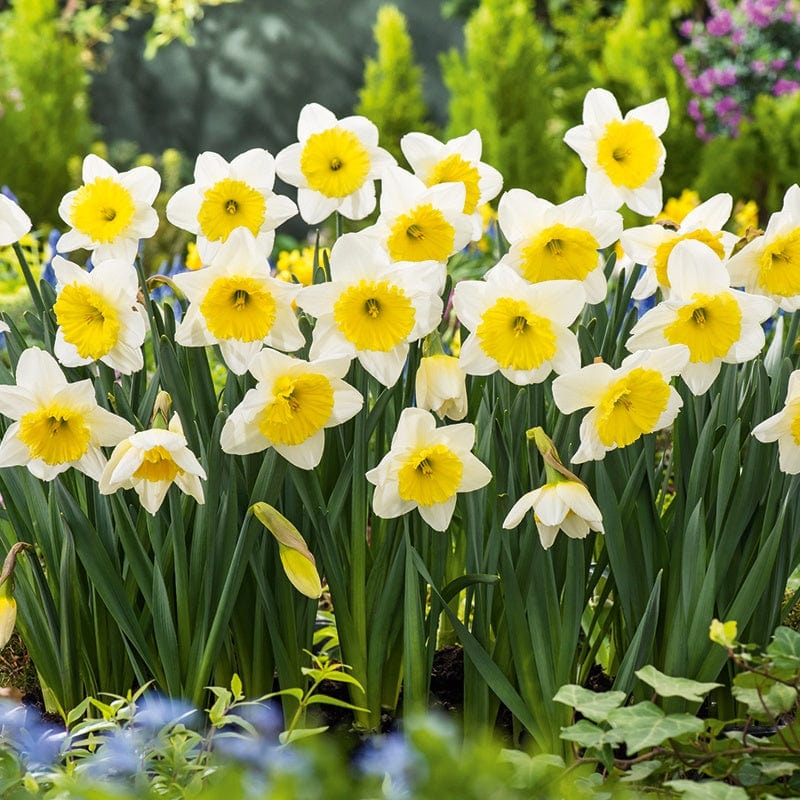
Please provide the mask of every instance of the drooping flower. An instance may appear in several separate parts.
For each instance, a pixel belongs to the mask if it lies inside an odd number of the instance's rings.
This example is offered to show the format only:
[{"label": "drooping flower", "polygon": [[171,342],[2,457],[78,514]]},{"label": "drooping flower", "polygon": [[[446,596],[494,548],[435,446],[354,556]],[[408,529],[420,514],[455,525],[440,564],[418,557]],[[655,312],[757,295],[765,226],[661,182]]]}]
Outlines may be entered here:
[{"label": "drooping flower", "polygon": [[58,255],[52,261],[56,282],[57,298],[53,306],[58,326],[54,347],[54,355],[64,366],[73,367],[89,364],[99,360],[123,374],[136,372],[143,368],[142,345],[145,339],[146,327],[142,308],[137,299],[138,283],[136,272],[129,262],[116,259],[96,263],[91,273]]},{"label": "drooping flower", "polygon": [[430,412],[417,408],[405,408],[401,413],[390,450],[376,467],[366,473],[367,480],[374,484],[373,509],[376,515],[382,518],[396,518],[416,508],[426,523],[435,530],[444,531],[449,526],[455,507],[457,493],[474,491],[486,485],[492,478],[490,470],[471,453],[475,438],[475,427],[470,423],[460,423],[437,428],[435,419]]},{"label": "drooping flower", "polygon": [[669,298],[647,312],[634,326],[626,346],[631,351],[681,344],[688,346],[690,356],[689,361],[680,374],[694,395],[704,394],[719,374],[722,363],[742,363],[757,357],[765,344],[765,335],[761,325],[775,310],[774,302],[762,296],[752,295],[730,288],[728,271],[712,250],[698,241],[686,240],[676,246],[669,260],[668,275],[671,288]]},{"label": "drooping flower", "polygon": [[361,220],[374,210],[376,199],[374,181],[382,177],[383,169],[395,163],[394,157],[378,145],[379,134],[376,126],[365,117],[351,116],[338,120],[332,112],[317,103],[310,103],[303,107],[299,116],[297,132],[299,141],[281,150],[276,157],[276,170],[281,179],[298,188],[298,204],[302,218],[309,224],[319,223],[336,211],[348,219]]},{"label": "drooping flower", "polygon": [[312,469],[320,463],[324,447],[324,429],[338,425],[353,417],[363,406],[363,396],[342,379],[348,370],[349,360],[345,358],[303,361],[267,348],[261,351],[248,368],[258,383],[248,392],[226,421],[221,434],[222,451],[238,455],[260,452],[272,447],[289,462],[302,469]]},{"label": "drooping flower", "polygon": [[3,194],[0,194],[0,247],[8,246],[18,241],[30,231],[32,226],[31,220],[18,204]]},{"label": "drooping flower", "polygon": [[668,268],[671,254],[678,243],[688,240],[698,241],[710,248],[720,261],[729,256],[737,240],[736,235],[722,229],[729,219],[732,211],[732,196],[723,193],[715,195],[689,212],[676,229],[657,223],[625,230],[621,237],[621,245],[626,254],[635,262],[645,266],[645,270],[634,288],[633,297],[640,300],[649,297],[660,288],[666,295],[670,287]]},{"label": "drooping flower", "polygon": [[427,134],[416,132],[408,133],[401,138],[400,147],[414,173],[427,186],[450,182],[462,183],[466,191],[463,212],[472,218],[473,229],[471,237],[473,241],[479,240],[483,232],[483,221],[478,209],[482,204],[487,203],[499,194],[503,183],[502,175],[493,167],[481,161],[482,143],[480,134],[476,129],[465,135],[454,138],[444,143]]},{"label": "drooping flower", "polygon": [[297,213],[296,204],[286,196],[274,194],[275,164],[273,156],[263,148],[253,148],[237,156],[229,163],[220,155],[214,152],[203,152],[197,158],[194,171],[194,183],[179,189],[168,201],[166,209],[167,219],[174,225],[197,235],[197,246],[203,262],[211,261],[219,248],[237,228],[248,229],[255,239],[258,250],[266,256],[270,254],[274,241],[274,229]]},{"label": "drooping flower", "polygon": [[364,369],[387,387],[395,384],[405,364],[410,343],[430,333],[441,322],[442,302],[437,293],[444,282],[444,266],[436,261],[416,263],[394,263],[375,240],[361,232],[342,235],[333,246],[330,258],[331,282],[302,288],[296,302],[303,310],[317,318],[310,353],[311,358],[358,358]]},{"label": "drooping flower", "polygon": [[162,504],[170,487],[173,483],[183,492],[191,496],[200,504],[204,504],[204,496],[201,480],[206,478],[206,473],[194,454],[188,447],[179,416],[175,413],[170,420],[168,428],[154,428],[134,433],[117,445],[111,455],[99,481],[100,494],[111,494],[122,488],[135,490],[142,505],[149,514],[155,515]]},{"label": "drooping flower", "polygon": [[191,303],[176,332],[175,341],[182,346],[203,346],[218,344],[226,364],[236,374],[244,374],[253,358],[264,345],[291,352],[305,344],[292,304],[300,287],[272,278],[266,258],[258,249],[250,232],[243,228],[232,232],[207,268],[178,274],[172,278]]},{"label": "drooping flower", "polygon": [[579,369],[580,353],[576,337],[568,328],[581,312],[586,300],[582,285],[576,281],[555,280],[532,284],[527,282],[506,264],[500,263],[487,273],[484,281],[460,281],[456,286],[453,302],[457,317],[471,333],[462,344],[460,352],[460,365],[470,375],[489,375],[499,370],[510,382],[520,385],[542,382],[553,370],[560,374]]},{"label": "drooping flower", "polygon": [[61,236],[56,246],[58,253],[67,253],[82,248],[93,251],[93,260],[98,262],[110,259],[119,259],[132,264],[136,256],[139,240],[154,235],[158,226],[158,215],[152,207],[160,186],[160,175],[150,166],[139,166],[121,173],[101,158],[91,153],[84,159],[82,171],[83,186],[66,194],[59,205],[59,215],[72,229]]},{"label": "drooping flower", "polygon": [[607,290],[603,258],[599,251],[611,245],[619,239],[623,225],[621,215],[615,211],[601,211],[594,209],[590,198],[586,195],[574,198],[560,205],[555,205],[523,189],[512,189],[504,194],[499,202],[498,217],[499,225],[510,246],[509,251],[502,260],[531,283],[554,280],[573,280],[582,282],[588,303],[599,303],[605,298]]},{"label": "drooping flower", "polygon": [[662,208],[662,190],[660,179],[664,169],[666,154],[660,137],[666,129],[669,117],[667,101],[663,98],[631,110],[623,117],[614,95],[604,89],[594,88],[587,93],[583,107],[583,124],[572,128],[565,133],[564,140],[580,157],[587,169],[586,190],[597,208],[617,210],[623,204],[638,213],[653,217]]},{"label": "drooping flower", "polygon": [[655,350],[643,350],[626,357],[617,370],[602,362],[590,364],[575,372],[559,376],[554,381],[552,387],[554,401],[562,413],[569,414],[586,407],[591,408],[581,421],[580,432],[581,445],[570,461],[576,463],[601,459],[611,450],[631,444],[642,435],[659,430],[671,424],[682,406],[682,399],[668,381],[684,369],[689,359],[689,349],[681,344]]},{"label": "drooping flower", "polygon": [[[446,417],[457,422],[466,416],[468,404],[466,385],[466,375],[460,366],[458,357],[444,354],[438,332],[434,331],[425,341],[423,348],[423,356],[420,361],[415,378],[415,394],[417,407],[435,412],[442,420]],[[428,347],[428,341],[434,339],[434,347]]]},{"label": "drooping flower", "polygon": [[727,262],[733,285],[742,285],[748,292],[770,296],[784,311],[791,312],[800,309],[800,186],[794,184],[786,192],[781,210],[772,214],[763,235],[755,237]]},{"label": "drooping flower", "polygon": [[542,486],[521,496],[508,513],[503,523],[503,528],[510,529],[519,525],[527,513],[532,510],[543,549],[551,548],[559,531],[563,531],[568,537],[582,539],[592,530],[603,533],[602,514],[584,483],[563,466],[553,443],[541,428],[537,427],[527,432],[528,437],[534,440],[544,460],[547,482]]},{"label": "drooping flower", "polygon": [[790,375],[784,407],[778,412],[755,427],[752,433],[758,440],[765,443],[778,441],[779,463],[781,471],[790,474],[800,474],[800,370],[795,370]]},{"label": "drooping flower", "polygon": [[433,261],[445,263],[450,256],[462,249],[471,239],[473,230],[472,219],[464,213],[466,190],[463,183],[442,183],[428,187],[419,178],[400,168],[388,169],[383,178],[379,217],[375,225],[362,231],[378,239],[394,261],[408,262]]},{"label": "drooping flower", "polygon": [[0,386],[0,413],[14,421],[8,428],[0,445],[0,466],[25,466],[38,478],[49,481],[72,466],[98,481],[107,462],[99,447],[114,446],[134,431],[133,426],[126,420],[100,407],[97,402],[93,385],[89,379],[69,384],[56,361],[48,352],[32,347],[22,352],[17,365],[16,385]]}]

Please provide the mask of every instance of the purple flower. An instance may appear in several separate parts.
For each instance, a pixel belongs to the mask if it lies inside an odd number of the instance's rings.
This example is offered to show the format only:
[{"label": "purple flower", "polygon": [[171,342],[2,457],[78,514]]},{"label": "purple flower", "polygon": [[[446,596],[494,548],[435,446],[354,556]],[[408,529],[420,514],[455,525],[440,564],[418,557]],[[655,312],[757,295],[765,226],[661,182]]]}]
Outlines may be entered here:
[{"label": "purple flower", "polygon": [[673,63],[679,70],[683,70],[686,66],[687,62],[685,56],[679,52],[674,55],[672,59]]},{"label": "purple flower", "polygon": [[757,59],[751,62],[751,69],[757,74],[762,74],[766,72],[767,68],[766,64],[762,61]]},{"label": "purple flower", "polygon": [[727,66],[722,69],[717,71],[716,78],[717,85],[721,87],[728,87],[736,85],[737,81],[736,71],[733,66]]},{"label": "purple flower", "polygon": [[692,34],[694,25],[692,21],[687,19],[682,22],[679,28],[680,35],[686,38],[690,38]]},{"label": "purple flower", "polygon": [[739,46],[743,44],[745,40],[745,30],[742,28],[735,28],[731,35],[731,40],[733,44]]},{"label": "purple flower", "polygon": [[792,94],[800,90],[800,84],[796,81],[781,78],[777,80],[772,89],[772,94],[777,97],[784,95]]},{"label": "purple flower", "polygon": [[691,119],[697,122],[703,119],[703,114],[700,108],[700,104],[698,98],[691,98],[687,105],[687,112]]},{"label": "purple flower", "polygon": [[785,58],[779,58],[771,61],[770,64],[771,69],[778,71],[783,70],[787,63],[787,61]]},{"label": "purple flower", "polygon": [[737,103],[731,96],[726,96],[716,102],[714,106],[714,109],[717,114],[721,116],[725,116],[738,107]]},{"label": "purple flower", "polygon": [[708,20],[706,27],[709,34],[714,37],[719,37],[727,35],[732,30],[733,22],[731,12],[726,9],[720,11],[718,15],[713,17]]}]

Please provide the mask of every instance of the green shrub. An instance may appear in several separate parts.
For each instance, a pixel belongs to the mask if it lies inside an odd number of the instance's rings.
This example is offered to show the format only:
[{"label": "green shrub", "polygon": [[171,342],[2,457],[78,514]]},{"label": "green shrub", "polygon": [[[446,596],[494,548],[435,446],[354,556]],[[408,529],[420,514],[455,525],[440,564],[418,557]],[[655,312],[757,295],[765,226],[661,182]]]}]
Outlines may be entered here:
[{"label": "green shrub", "polygon": [[548,67],[549,51],[528,4],[519,0],[484,0],[465,25],[465,48],[463,54],[453,50],[442,57],[443,78],[450,92],[448,137],[462,135],[477,127],[482,135],[484,160],[496,167],[504,176],[506,185],[532,190],[538,195],[550,198],[557,196],[568,151],[560,140],[563,132],[558,125],[553,125],[551,100],[554,84]]},{"label": "green shrub", "polygon": [[0,150],[4,155],[0,172],[0,182],[9,185],[36,224],[57,222],[57,204],[70,186],[67,163],[71,155],[86,153],[91,136],[87,97],[87,76],[81,64],[80,51],[59,29],[56,0],[14,0],[11,9],[0,15],[0,100],[3,110],[0,120]]},{"label": "green shrub", "polygon": [[359,92],[359,102],[355,112],[366,117],[376,124],[380,132],[380,144],[399,160],[403,158],[399,145],[400,137],[410,131],[429,131],[428,115],[422,91],[422,68],[415,63],[412,41],[408,33],[405,17],[395,5],[384,5],[379,10],[373,31],[378,50],[375,58],[366,60],[363,86]]}]

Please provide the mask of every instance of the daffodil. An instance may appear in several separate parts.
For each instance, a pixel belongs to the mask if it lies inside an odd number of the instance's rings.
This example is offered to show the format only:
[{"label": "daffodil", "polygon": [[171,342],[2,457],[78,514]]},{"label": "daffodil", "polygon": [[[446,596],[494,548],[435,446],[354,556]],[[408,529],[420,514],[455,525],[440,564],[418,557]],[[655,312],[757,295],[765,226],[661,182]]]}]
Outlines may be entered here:
[{"label": "daffodil", "polygon": [[93,251],[93,260],[119,259],[133,264],[140,239],[152,236],[158,228],[158,215],[152,207],[160,186],[160,175],[150,166],[139,166],[121,173],[98,156],[91,154],[84,159],[82,170],[83,186],[66,194],[59,205],[59,215],[72,229],[61,236],[56,245],[57,252],[66,253],[82,248]]},{"label": "daffodil", "polygon": [[700,200],[699,195],[696,191],[689,189],[683,189],[679,198],[672,197],[668,198],[661,212],[653,218],[652,222],[665,222],[678,226],[691,211],[700,205]]},{"label": "daffodil", "polygon": [[668,276],[671,288],[669,298],[646,313],[634,326],[626,346],[631,351],[650,349],[681,344],[689,348],[689,361],[679,373],[694,395],[704,394],[719,374],[722,363],[743,363],[756,357],[764,347],[765,337],[761,323],[775,311],[774,303],[767,298],[750,294],[730,288],[728,271],[712,250],[698,241],[686,240],[675,247],[670,258]]},{"label": "daffodil", "polygon": [[638,263],[646,267],[633,292],[634,299],[643,299],[652,295],[660,288],[667,295],[671,287],[668,270],[671,253],[678,243],[689,240],[700,242],[710,248],[721,262],[729,257],[737,240],[735,235],[722,229],[730,218],[732,207],[732,195],[722,193],[716,195],[689,211],[676,228],[657,223],[625,230],[621,237],[621,245],[625,253]]},{"label": "daffodil", "polygon": [[466,374],[461,367],[458,357],[441,353],[422,357],[415,377],[415,394],[417,407],[435,412],[442,421],[445,417],[458,422],[466,416],[468,404],[466,386]]},{"label": "daffodil", "polygon": [[484,281],[460,281],[456,287],[453,300],[456,316],[471,333],[462,344],[460,352],[460,365],[470,375],[487,375],[498,371],[517,386],[542,382],[553,370],[560,374],[580,368],[580,353],[576,337],[568,328],[581,312],[586,300],[582,285],[576,281],[554,280],[531,284],[505,264],[501,263],[488,272]]},{"label": "daffodil", "polygon": [[319,223],[336,211],[348,219],[361,220],[374,210],[376,201],[374,181],[382,177],[383,169],[395,163],[395,159],[386,151],[378,146],[378,128],[364,116],[349,116],[340,120],[330,111],[317,103],[310,103],[303,107],[299,116],[297,132],[299,141],[281,150],[276,157],[276,171],[281,179],[298,188],[298,204],[302,218],[309,224]]},{"label": "daffodil", "polygon": [[552,384],[553,398],[561,413],[570,414],[587,406],[591,409],[584,417],[580,427],[580,447],[570,461],[576,463],[602,459],[608,451],[634,443],[641,435],[659,430],[671,424],[682,406],[682,398],[668,381],[684,369],[689,359],[689,349],[684,345],[676,345],[654,350],[643,350],[626,357],[617,370],[602,362],[590,364],[575,372],[559,376]]},{"label": "daffodil", "polygon": [[330,258],[331,281],[303,288],[296,301],[303,310],[317,318],[310,353],[311,358],[357,358],[365,369],[386,387],[394,385],[402,372],[409,350],[409,343],[429,334],[441,321],[443,304],[438,292],[444,281],[444,266],[436,261],[417,263],[394,263],[376,241],[362,233],[344,234],[333,246]]},{"label": "daffodil", "polygon": [[375,485],[373,500],[373,511],[380,518],[396,518],[416,508],[426,523],[435,530],[444,531],[449,525],[454,512],[457,494],[478,490],[490,482],[492,476],[490,470],[471,453],[475,438],[475,427],[469,423],[459,423],[438,428],[431,412],[417,408],[405,408],[401,413],[390,450],[376,467],[366,473],[367,480]]},{"label": "daffodil", "polygon": [[236,374],[244,374],[253,358],[264,345],[291,352],[303,346],[304,342],[292,304],[300,287],[271,277],[268,261],[255,244],[254,238],[248,230],[238,229],[231,233],[208,267],[197,271],[177,274],[172,278],[191,303],[176,332],[176,342],[183,346],[203,346],[218,344],[225,363]]},{"label": "daffodil", "polygon": [[16,372],[17,385],[0,386],[0,413],[14,421],[8,428],[0,445],[0,467],[25,466],[37,477],[43,480],[51,480],[72,466],[96,480],[102,475],[106,460],[100,448],[114,446],[135,431],[133,426],[127,421],[100,407],[97,402],[91,380],[68,383],[56,360],[48,353],[37,348],[29,348],[20,355]]},{"label": "daffodil", "polygon": [[200,504],[205,503],[201,480],[206,478],[205,471],[187,445],[180,419],[177,415],[173,415],[167,429],[154,428],[134,433],[118,444],[111,455],[99,481],[100,494],[111,494],[122,488],[135,490],[142,505],[148,513],[154,516],[162,504],[171,485],[175,484],[182,492],[191,496]]},{"label": "daffodil", "polygon": [[528,437],[534,440],[544,460],[547,479],[545,485],[523,495],[510,510],[503,523],[503,528],[510,529],[518,526],[529,511],[533,511],[535,522],[543,549],[550,549],[560,529],[570,538],[584,539],[592,529],[603,534],[602,514],[584,483],[563,466],[554,445],[541,428],[535,428],[528,431]]},{"label": "daffodil", "polygon": [[582,282],[588,303],[599,303],[605,298],[607,289],[606,279],[603,271],[604,261],[599,251],[613,244],[619,239],[623,225],[621,215],[615,211],[596,210],[588,196],[577,197],[557,206],[523,189],[512,189],[501,197],[498,212],[499,227],[511,247],[502,261],[532,283],[554,280],[573,280]]},{"label": "daffodil", "polygon": [[315,253],[318,264],[322,265],[325,258],[330,256],[330,248],[320,247],[318,253],[316,247],[304,247],[300,249],[296,249],[289,251],[283,250],[279,253],[276,265],[276,277],[281,280],[298,283],[302,285],[311,285],[313,280]]},{"label": "daffodil", "polygon": [[587,169],[586,192],[592,199],[596,207],[615,210],[624,204],[637,213],[653,216],[662,209],[662,190],[660,179],[664,169],[666,154],[660,137],[666,129],[669,117],[669,106],[663,98],[631,110],[623,117],[614,95],[604,89],[594,88],[587,93],[583,107],[583,124],[572,128],[565,133],[564,140],[580,157]]},{"label": "daffodil", "polygon": [[263,148],[253,148],[237,156],[229,163],[220,154],[206,151],[197,157],[194,172],[194,183],[180,189],[170,198],[166,208],[167,219],[174,225],[197,235],[197,246],[203,263],[212,260],[216,252],[234,230],[243,227],[254,236],[258,250],[267,257],[273,248],[275,228],[298,213],[295,203],[287,197],[274,193],[275,163],[273,156]]},{"label": "daffodil", "polygon": [[31,220],[21,207],[12,200],[4,195],[0,194],[0,247],[8,246],[18,241],[30,231],[32,226]]},{"label": "daffodil", "polygon": [[408,133],[401,138],[400,147],[414,173],[427,186],[450,182],[462,183],[466,190],[463,212],[471,218],[473,226],[471,240],[476,241],[481,238],[483,231],[483,220],[478,208],[498,195],[503,185],[502,175],[493,167],[481,161],[482,143],[480,134],[476,129],[465,135],[454,138],[444,143],[427,134],[416,132]]},{"label": "daffodil", "polygon": [[740,285],[750,292],[771,297],[784,311],[791,312],[800,309],[800,186],[794,184],[786,192],[781,210],[771,215],[763,235],[754,238],[729,260],[727,265],[734,285]]},{"label": "daffodil", "polygon": [[241,455],[259,452],[272,447],[289,462],[302,469],[312,469],[320,463],[324,447],[324,429],[338,425],[353,417],[363,406],[363,396],[342,379],[348,370],[349,360],[345,358],[305,361],[265,348],[256,357],[248,369],[258,382],[245,396],[226,421],[221,434],[221,445],[224,452]]},{"label": "daffodil", "polygon": [[55,357],[65,366],[72,367],[89,364],[99,360],[123,374],[130,374],[143,368],[142,346],[145,338],[146,326],[142,308],[137,299],[138,283],[136,272],[129,262],[118,260],[100,261],[90,273],[60,256],[55,256],[52,263],[56,279],[57,298],[53,306],[58,326],[54,348]]},{"label": "daffodil", "polygon": [[468,244],[473,234],[473,224],[470,216],[464,213],[466,190],[462,182],[441,183],[429,187],[418,177],[396,166],[388,170],[383,178],[379,217],[376,224],[362,232],[377,238],[388,252],[393,261],[407,262],[434,261],[445,263],[450,256]]},{"label": "daffodil", "polygon": [[779,412],[765,420],[755,427],[752,433],[758,440],[765,443],[778,441],[779,463],[781,471],[790,474],[800,474],[800,370],[796,370],[790,374],[785,404]]}]

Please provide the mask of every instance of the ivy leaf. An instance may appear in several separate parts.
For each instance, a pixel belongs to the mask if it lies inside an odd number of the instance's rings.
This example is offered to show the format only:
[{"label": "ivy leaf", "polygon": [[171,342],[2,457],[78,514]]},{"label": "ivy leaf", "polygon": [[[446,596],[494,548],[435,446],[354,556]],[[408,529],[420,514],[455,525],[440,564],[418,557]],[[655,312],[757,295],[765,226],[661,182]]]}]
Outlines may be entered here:
[{"label": "ivy leaf", "polygon": [[689,702],[702,703],[705,695],[715,688],[719,687],[723,684],[712,682],[700,682],[684,678],[672,677],[661,672],[651,665],[647,665],[634,673],[638,678],[653,688],[660,697],[681,697]]},{"label": "ivy leaf", "polygon": [[562,728],[560,735],[562,739],[569,741],[573,741],[581,747],[588,748],[600,748],[606,744],[616,745],[622,741],[621,737],[614,731],[607,731],[595,724],[584,719],[571,726]]},{"label": "ivy leaf", "polygon": [[616,709],[609,714],[608,720],[613,727],[611,732],[619,736],[626,744],[629,752],[635,752],[661,744],[668,739],[691,733],[700,733],[705,727],[702,720],[689,714],[675,714],[667,715],[651,702],[647,701],[632,706]]},{"label": "ivy leaf", "polygon": [[736,699],[746,704],[750,715],[759,720],[771,720],[793,708],[798,698],[797,692],[793,687],[777,682],[766,676],[753,673],[744,673],[737,676],[734,680],[733,694]]},{"label": "ivy leaf", "polygon": [[773,639],[767,647],[767,654],[772,658],[774,666],[777,670],[790,670],[795,672],[800,671],[800,632],[784,626],[780,626],[775,631]]},{"label": "ivy leaf", "polygon": [[662,765],[661,761],[654,759],[633,765],[630,770],[626,771],[625,776],[621,778],[621,782],[626,783],[634,783],[645,779],[657,771]]},{"label": "ivy leaf", "polygon": [[715,781],[695,781],[682,779],[678,780],[667,781],[664,785],[682,793],[682,797],[686,800],[747,800],[748,794],[743,788]]},{"label": "ivy leaf", "polygon": [[609,712],[619,707],[626,698],[626,693],[619,691],[615,691],[599,693],[594,692],[578,685],[568,684],[560,688],[554,697],[555,701],[568,705],[574,708],[585,717],[595,722],[601,722],[607,719]]}]

